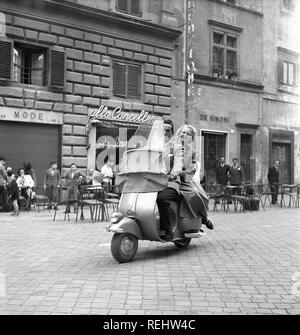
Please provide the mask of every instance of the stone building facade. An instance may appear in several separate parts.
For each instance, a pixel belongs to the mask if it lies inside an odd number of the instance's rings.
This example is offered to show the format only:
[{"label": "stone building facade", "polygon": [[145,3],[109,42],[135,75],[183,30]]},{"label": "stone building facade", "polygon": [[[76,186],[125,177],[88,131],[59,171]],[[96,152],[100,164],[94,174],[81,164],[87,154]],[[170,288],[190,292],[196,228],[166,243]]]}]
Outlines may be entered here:
[{"label": "stone building facade", "polygon": [[[144,112],[156,117],[170,117],[171,109],[182,109],[181,102],[174,104],[177,92],[184,92],[182,45],[182,31],[176,27],[183,27],[185,11],[184,2],[178,1],[167,2],[160,0],[126,1],[108,0],[86,1],[13,1],[0,0],[1,19],[0,54],[0,153],[6,157],[7,165],[11,165],[15,170],[22,165],[24,160],[29,160],[38,172],[38,183],[42,186],[42,176],[50,161],[57,161],[64,172],[73,162],[84,171],[88,167],[98,168],[97,155],[103,144],[106,149],[110,144],[111,137],[117,144],[119,127],[127,127],[134,131],[139,122],[126,122],[115,115],[130,115],[132,120],[138,120],[137,116]],[[110,116],[98,122],[97,126],[88,127],[89,115],[101,106],[110,112]]]},{"label": "stone building facade", "polygon": [[[298,53],[299,49],[293,39],[294,20],[296,11],[295,1],[269,1],[235,0],[231,1],[211,0],[202,1],[190,1],[187,5],[187,58],[189,77],[186,108],[186,119],[197,128],[199,133],[198,146],[201,156],[202,166],[209,180],[214,180],[214,170],[219,158],[223,156],[229,164],[234,156],[238,158],[246,173],[246,182],[266,182],[268,168],[275,158],[281,160],[281,181],[287,183],[300,182],[299,165],[299,109],[298,72],[299,68]],[[292,67],[293,76],[287,84],[282,82],[288,80],[286,76],[287,66]],[[284,66],[283,61],[287,62]]]}]

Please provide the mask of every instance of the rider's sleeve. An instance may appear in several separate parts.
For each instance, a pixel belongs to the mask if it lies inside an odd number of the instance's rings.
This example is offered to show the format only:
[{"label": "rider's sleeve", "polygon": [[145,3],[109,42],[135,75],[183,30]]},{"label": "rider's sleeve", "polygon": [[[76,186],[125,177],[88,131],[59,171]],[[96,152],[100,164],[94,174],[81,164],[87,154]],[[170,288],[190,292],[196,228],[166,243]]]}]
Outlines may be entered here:
[{"label": "rider's sleeve", "polygon": [[184,148],[183,146],[178,144],[174,146],[174,162],[173,167],[170,174],[173,175],[178,176],[182,171],[184,167]]}]

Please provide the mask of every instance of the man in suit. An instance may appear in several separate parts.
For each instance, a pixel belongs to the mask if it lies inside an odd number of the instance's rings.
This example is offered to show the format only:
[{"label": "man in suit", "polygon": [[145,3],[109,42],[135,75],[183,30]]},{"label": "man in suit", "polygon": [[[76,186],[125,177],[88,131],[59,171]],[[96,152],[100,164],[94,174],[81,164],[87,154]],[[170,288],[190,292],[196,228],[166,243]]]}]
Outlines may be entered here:
[{"label": "man in suit", "polygon": [[229,169],[229,165],[225,163],[225,158],[223,157],[221,157],[218,165],[216,168],[216,182],[221,185],[225,187],[228,183]]},{"label": "man in suit", "polygon": [[184,148],[183,146],[172,141],[172,137],[174,133],[174,128],[172,120],[164,120],[164,127],[165,143],[164,148],[163,157],[169,177],[167,188],[159,192],[157,199],[157,204],[159,209],[161,220],[161,228],[166,231],[166,239],[171,239],[172,237],[171,229],[172,225],[172,217],[177,214],[172,211],[171,204],[173,202],[178,203],[180,199],[180,174],[183,170],[184,166]]},{"label": "man in suit", "polygon": [[243,168],[238,164],[238,160],[237,158],[233,158],[232,160],[233,164],[229,169],[229,175],[230,185],[233,186],[237,186],[233,193],[236,194],[240,195],[241,193],[241,189],[240,187],[244,184],[244,180],[245,180]]},{"label": "man in suit", "polygon": [[269,168],[268,175],[268,180],[272,194],[272,205],[274,205],[277,203],[278,197],[278,193],[279,175],[279,164],[280,164],[279,160],[275,160],[273,166]]}]

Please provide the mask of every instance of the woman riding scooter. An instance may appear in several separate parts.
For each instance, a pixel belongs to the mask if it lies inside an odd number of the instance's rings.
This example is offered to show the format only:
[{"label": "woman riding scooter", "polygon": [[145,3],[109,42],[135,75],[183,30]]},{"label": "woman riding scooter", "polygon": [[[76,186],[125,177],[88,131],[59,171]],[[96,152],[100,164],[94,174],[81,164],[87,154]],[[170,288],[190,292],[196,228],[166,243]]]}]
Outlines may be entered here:
[{"label": "woman riding scooter", "polygon": [[[169,151],[166,156],[166,146],[164,142],[164,125],[163,120],[155,120],[148,123],[142,124],[129,142],[129,149],[124,153],[123,158],[119,166],[120,170],[116,182],[122,191],[118,211],[111,214],[110,224],[106,229],[114,233],[111,244],[112,255],[119,262],[127,262],[132,260],[137,252],[138,240],[148,240],[162,242],[172,241],[179,248],[183,248],[188,246],[192,238],[198,238],[202,235],[200,231],[201,227],[201,217],[188,216],[184,215],[189,211],[184,201],[174,202],[172,198],[169,204],[169,236],[161,234],[160,217],[165,215],[158,210],[157,202],[158,194],[168,188],[170,181],[180,184],[178,176],[183,170],[174,168],[176,164],[183,166],[182,145],[170,145]],[[182,161],[171,162],[178,154]],[[175,156],[172,149],[178,149]],[[195,191],[194,196],[199,197]],[[169,161],[170,165],[165,166]]]},{"label": "woman riding scooter", "polygon": [[[209,199],[208,198],[200,183],[194,182],[193,177],[196,171],[196,152],[193,147],[193,143],[196,135],[196,130],[193,126],[189,125],[183,125],[177,130],[175,137],[175,142],[180,143],[184,148],[184,166],[183,171],[181,174],[181,178],[180,191],[186,204],[189,209],[191,217],[196,217],[200,215],[202,219],[202,223],[206,225],[207,228],[211,230],[214,229],[213,223],[207,218],[208,206]],[[195,192],[199,196],[195,198]]]}]

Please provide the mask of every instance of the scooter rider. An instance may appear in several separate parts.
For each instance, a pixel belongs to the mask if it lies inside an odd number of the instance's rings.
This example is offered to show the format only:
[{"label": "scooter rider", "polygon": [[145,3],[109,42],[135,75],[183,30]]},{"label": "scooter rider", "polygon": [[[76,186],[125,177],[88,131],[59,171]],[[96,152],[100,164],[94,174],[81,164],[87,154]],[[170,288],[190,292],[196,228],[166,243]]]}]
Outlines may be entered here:
[{"label": "scooter rider", "polygon": [[158,192],[157,203],[160,212],[161,222],[161,229],[166,230],[166,238],[167,240],[172,238],[171,228],[172,224],[171,220],[172,216],[177,215],[172,213],[171,202],[179,202],[180,198],[180,179],[179,174],[183,171],[184,163],[184,148],[181,144],[175,143],[172,139],[174,132],[174,128],[172,120],[164,120],[164,128],[165,142],[163,155],[163,159],[165,163],[168,172],[169,178],[167,188],[162,191]]}]

